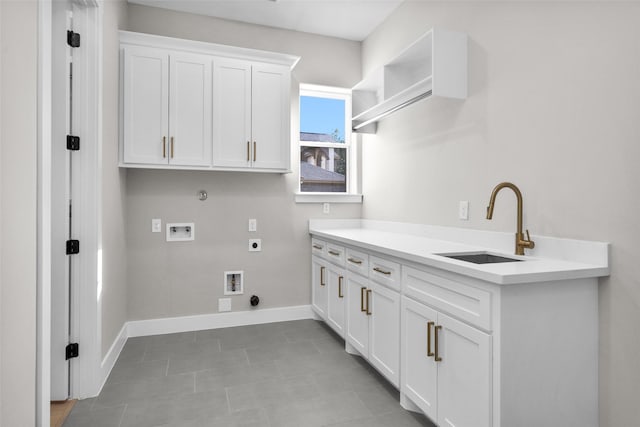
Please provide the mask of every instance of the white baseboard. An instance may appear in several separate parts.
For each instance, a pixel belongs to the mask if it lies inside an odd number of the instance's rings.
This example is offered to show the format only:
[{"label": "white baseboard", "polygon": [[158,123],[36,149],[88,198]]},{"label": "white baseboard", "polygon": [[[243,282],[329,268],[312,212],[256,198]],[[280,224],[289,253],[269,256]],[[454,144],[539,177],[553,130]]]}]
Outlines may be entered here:
[{"label": "white baseboard", "polygon": [[183,332],[239,326],[317,318],[310,305],[264,309],[252,311],[233,312],[169,318],[152,319],[126,322],[119,333],[101,364],[101,383],[98,393],[100,393],[126,342],[129,337],[134,337]]},{"label": "white baseboard", "polygon": [[122,327],[119,333],[115,339],[105,357],[103,358],[100,369],[100,384],[98,394],[100,393],[106,381],[118,358],[128,338],[128,323],[125,323]]},{"label": "white baseboard", "polygon": [[237,312],[219,313],[191,316],[133,321],[128,322],[128,336],[133,337],[193,331],[276,322],[306,319],[310,319],[314,316],[310,305],[286,307]]}]

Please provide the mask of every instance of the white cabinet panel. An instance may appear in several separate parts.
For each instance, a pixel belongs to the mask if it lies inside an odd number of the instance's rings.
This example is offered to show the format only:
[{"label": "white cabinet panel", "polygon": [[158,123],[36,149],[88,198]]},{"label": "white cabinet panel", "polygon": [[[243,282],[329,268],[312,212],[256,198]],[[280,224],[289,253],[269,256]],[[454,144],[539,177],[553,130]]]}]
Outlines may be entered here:
[{"label": "white cabinet panel", "polygon": [[491,425],[491,350],[491,336],[439,312],[438,317],[438,324],[443,328],[438,332],[439,354],[442,360],[438,364],[438,425],[443,426],[468,427],[487,427]]},{"label": "white cabinet panel", "polygon": [[257,168],[272,169],[290,169],[290,108],[290,74],[288,69],[284,67],[259,64],[252,67],[252,139],[254,143],[253,166]]},{"label": "white cabinet panel", "polygon": [[214,74],[214,123],[213,160],[214,166],[233,167],[250,167],[252,158],[251,125],[251,64],[245,61],[223,60],[218,60],[215,65]]},{"label": "white cabinet panel", "polygon": [[366,311],[366,291],[368,287],[368,280],[361,276],[349,273],[347,277],[347,308],[346,312],[347,318],[347,326],[346,341],[354,347],[364,358],[368,357],[369,339],[369,320]]},{"label": "white cabinet panel", "polygon": [[382,286],[370,282],[370,295],[369,299],[370,309],[370,339],[369,360],[394,386],[399,387],[400,347],[400,294]]},{"label": "white cabinet panel", "polygon": [[327,270],[326,263],[314,256],[312,259],[312,308],[322,319],[326,320],[327,316],[327,297],[328,295],[326,283],[327,277]]},{"label": "white cabinet panel", "polygon": [[123,51],[123,122],[124,150],[124,161],[130,163],[153,164],[168,164],[167,148],[169,133],[168,101],[169,97],[168,69],[169,56],[166,51],[156,49],[133,47],[125,47]]},{"label": "white cabinet panel", "polygon": [[170,54],[170,86],[169,109],[170,125],[169,164],[192,166],[207,166],[211,164],[211,122],[212,97],[211,80],[212,58],[207,56],[186,54]]},{"label": "white cabinet panel", "polygon": [[327,290],[328,294],[327,299],[328,306],[327,311],[327,323],[342,337],[344,337],[345,313],[345,305],[344,301],[345,291],[345,282],[346,282],[343,271],[332,266],[329,266],[327,277]]},{"label": "white cabinet panel", "polygon": [[[434,327],[437,321],[437,312],[429,307],[411,300],[405,297],[402,301],[402,356],[403,360],[402,367],[402,382],[401,391],[407,395],[423,412],[433,420],[437,420],[437,365],[434,361],[433,337]],[[430,343],[427,338],[431,338]]]}]

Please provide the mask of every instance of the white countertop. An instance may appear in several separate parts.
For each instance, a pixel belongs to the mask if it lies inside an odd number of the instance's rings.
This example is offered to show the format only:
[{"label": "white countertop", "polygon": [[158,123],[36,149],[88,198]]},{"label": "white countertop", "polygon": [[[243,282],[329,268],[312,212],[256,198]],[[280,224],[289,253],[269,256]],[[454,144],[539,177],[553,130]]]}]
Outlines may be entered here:
[{"label": "white countertop", "polygon": [[[501,285],[609,276],[609,243],[593,242],[553,238],[533,235],[537,250],[525,251],[531,255],[519,256],[513,255],[514,234],[422,225],[360,220],[311,220],[309,228],[310,234],[322,238],[396,257],[421,264],[446,270]],[[472,252],[486,251],[494,254],[524,260],[520,262],[512,262],[489,264],[477,264],[445,257],[437,254]],[[511,240],[509,250],[505,247]]]}]

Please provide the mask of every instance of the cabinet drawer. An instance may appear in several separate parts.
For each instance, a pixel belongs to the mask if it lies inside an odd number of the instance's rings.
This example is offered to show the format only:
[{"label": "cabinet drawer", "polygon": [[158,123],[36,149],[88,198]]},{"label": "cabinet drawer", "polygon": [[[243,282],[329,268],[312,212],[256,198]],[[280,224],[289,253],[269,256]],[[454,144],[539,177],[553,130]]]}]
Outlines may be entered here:
[{"label": "cabinet drawer", "polygon": [[384,259],[373,256],[369,256],[369,276],[372,280],[396,290],[400,290],[400,264]]},{"label": "cabinet drawer", "polygon": [[315,255],[325,258],[327,242],[314,238],[312,238],[311,245],[312,250],[312,254]]},{"label": "cabinet drawer", "polygon": [[366,253],[347,248],[346,253],[346,263],[348,270],[353,271],[366,277],[368,276],[369,266],[369,257]]},{"label": "cabinet drawer", "polygon": [[404,294],[418,301],[426,303],[439,310],[487,330],[491,330],[491,296],[489,292],[424,271],[409,267],[403,266],[402,275],[402,286]]},{"label": "cabinet drawer", "polygon": [[346,251],[344,247],[330,243],[327,243],[326,248],[326,253],[325,257],[331,262],[341,266],[345,266],[345,255]]}]

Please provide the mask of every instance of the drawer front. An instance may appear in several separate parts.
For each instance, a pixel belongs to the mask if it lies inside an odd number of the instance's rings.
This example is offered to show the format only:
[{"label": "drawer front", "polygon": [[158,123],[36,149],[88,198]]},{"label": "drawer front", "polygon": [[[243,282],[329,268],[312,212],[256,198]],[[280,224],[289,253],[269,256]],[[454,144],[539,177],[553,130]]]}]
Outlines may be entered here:
[{"label": "drawer front", "polygon": [[311,245],[312,249],[312,254],[324,258],[326,258],[327,242],[324,241],[319,239],[313,238],[312,239]]},{"label": "drawer front", "polygon": [[369,277],[376,282],[398,291],[400,290],[400,281],[401,275],[400,264],[384,259],[373,256],[369,256]]},{"label": "drawer front", "polygon": [[336,245],[331,243],[327,243],[326,248],[326,253],[325,257],[331,262],[338,265],[345,266],[346,250],[343,246]]},{"label": "drawer front", "polygon": [[369,257],[366,253],[347,248],[346,253],[346,263],[348,270],[355,272],[363,276],[368,277],[369,267]]},{"label": "drawer front", "polygon": [[491,330],[491,296],[490,292],[473,287],[424,271],[405,266],[402,267],[402,287],[404,295],[421,302],[428,304],[442,312],[450,314],[469,323],[487,330]]}]

